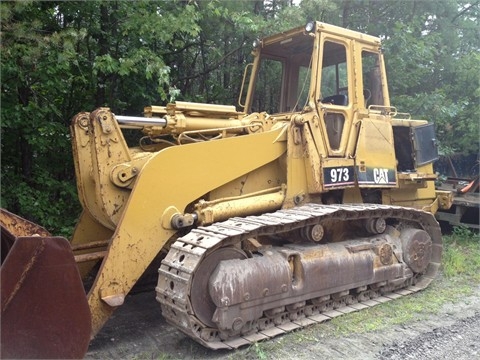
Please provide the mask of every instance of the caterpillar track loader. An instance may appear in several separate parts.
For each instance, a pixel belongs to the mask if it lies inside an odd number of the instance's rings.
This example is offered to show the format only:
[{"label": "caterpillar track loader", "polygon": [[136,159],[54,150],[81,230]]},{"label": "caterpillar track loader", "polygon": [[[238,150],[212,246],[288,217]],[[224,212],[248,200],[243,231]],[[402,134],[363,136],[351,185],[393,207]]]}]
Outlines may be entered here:
[{"label": "caterpillar track loader", "polygon": [[[91,337],[95,336],[144,273],[153,266],[158,274],[156,296],[166,321],[209,349],[235,348],[423,289],[432,281],[440,267],[442,248],[441,233],[433,213],[451,205],[451,193],[435,190],[432,164],[438,157],[433,125],[398,112],[390,103],[381,45],[378,38],[316,21],[254,42],[253,62],[246,67],[239,101],[241,112],[233,106],[178,102],[144,108],[144,117],[118,116],[107,107],[77,114],[70,122],[78,193],[83,210],[71,240],[52,236],[44,229],[2,209],[2,275],[2,356],[7,357],[83,357]],[[140,134],[137,147],[126,144],[124,130]],[[81,280],[94,279],[86,292]]]}]

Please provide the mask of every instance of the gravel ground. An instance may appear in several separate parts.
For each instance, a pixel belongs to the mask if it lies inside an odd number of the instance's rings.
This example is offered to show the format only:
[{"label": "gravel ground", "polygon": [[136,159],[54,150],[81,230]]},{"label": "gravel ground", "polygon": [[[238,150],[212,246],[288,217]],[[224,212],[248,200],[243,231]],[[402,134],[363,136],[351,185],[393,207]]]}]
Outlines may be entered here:
[{"label": "gravel ground", "polygon": [[[159,304],[155,301],[153,293],[145,293],[129,296],[125,305],[117,311],[91,344],[86,359],[225,359],[336,359],[349,360],[360,359],[364,360],[437,359],[450,359],[461,360],[480,359],[480,286],[476,286],[472,295],[444,305],[439,312],[404,324],[365,333],[348,335],[341,337],[322,332],[322,324],[268,341],[260,344],[231,351],[206,349],[167,324],[162,318]],[[348,322],[348,314],[341,318]]]},{"label": "gravel ground", "polygon": [[420,334],[413,338],[403,342],[396,341],[386,349],[380,352],[379,359],[401,360],[406,359],[448,359],[467,360],[480,358],[480,312],[477,311],[475,315],[464,319],[457,320],[451,326],[435,327],[433,330]]}]

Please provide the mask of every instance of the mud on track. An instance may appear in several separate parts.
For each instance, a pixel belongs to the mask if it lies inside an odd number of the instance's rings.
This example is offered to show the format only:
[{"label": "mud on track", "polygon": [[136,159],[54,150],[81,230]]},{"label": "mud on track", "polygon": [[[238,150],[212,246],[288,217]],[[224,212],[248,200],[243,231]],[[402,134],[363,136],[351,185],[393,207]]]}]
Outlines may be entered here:
[{"label": "mud on track", "polygon": [[[269,341],[268,346],[261,347],[261,354],[253,346],[231,351],[222,350],[216,351],[206,349],[167,324],[161,314],[160,305],[156,302],[154,291],[128,296],[125,304],[115,314],[92,342],[86,357],[88,359],[222,359],[255,359],[261,357],[267,359],[382,359],[454,359],[459,360],[480,359],[480,285],[474,289],[474,294],[452,303],[445,304],[437,314],[428,316],[426,320],[415,321],[381,330],[341,337],[322,334],[322,326],[330,326],[326,324],[314,325],[315,341],[298,341],[302,336],[301,329],[296,336],[281,336]],[[348,322],[348,315],[344,315],[343,320]],[[311,330],[307,328],[308,333],[312,334]]]}]

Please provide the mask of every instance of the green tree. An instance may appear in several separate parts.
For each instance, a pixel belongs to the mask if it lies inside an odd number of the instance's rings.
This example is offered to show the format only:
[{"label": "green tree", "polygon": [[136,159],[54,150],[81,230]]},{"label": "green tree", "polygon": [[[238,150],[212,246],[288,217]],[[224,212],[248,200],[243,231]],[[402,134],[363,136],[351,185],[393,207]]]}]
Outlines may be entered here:
[{"label": "green tree", "polygon": [[473,4],[462,1],[445,0],[434,2],[416,2],[403,16],[410,21],[403,21],[396,19],[385,42],[392,101],[401,111],[407,111],[416,116],[435,122],[442,150],[467,154],[479,151],[478,137],[480,133],[479,126],[479,82],[480,59],[478,53],[480,46],[478,35],[479,3]]},{"label": "green tree", "polygon": [[304,24],[309,20],[323,21],[381,37],[384,43],[392,104],[403,112],[408,111],[416,118],[424,118],[435,122],[443,148],[459,153],[478,153],[479,83],[479,1],[455,0],[424,1],[416,0],[382,1],[360,0],[279,0],[199,1],[192,0],[146,1],[31,1],[0,2],[1,30],[1,127],[2,144],[1,201],[3,206],[42,224],[56,233],[73,225],[80,210],[75,193],[75,183],[68,127],[73,114],[107,105],[117,113],[139,115],[144,106],[178,100],[236,105],[245,66],[250,60],[251,43],[254,39]]},{"label": "green tree", "polygon": [[1,114],[2,156],[2,206],[40,223],[57,233],[73,225],[80,210],[75,193],[75,185],[68,127],[70,119],[75,113],[108,104],[116,112],[140,112],[144,105],[166,100],[169,92],[169,68],[163,59],[164,54],[173,48],[181,45],[183,35],[196,36],[198,31],[196,6],[180,2],[134,2],[117,1],[109,2],[46,2],[1,2],[2,50],[1,54],[2,100]]},{"label": "green tree", "polygon": [[58,228],[52,221],[61,217],[72,209],[71,200],[75,191],[72,185],[72,161],[63,155],[70,152],[68,129],[68,117],[63,116],[73,111],[73,103],[80,101],[71,93],[73,85],[80,82],[77,76],[75,44],[84,34],[70,30],[59,33],[60,23],[54,8],[48,3],[11,2],[1,4],[2,28],[2,53],[1,64],[2,86],[1,128],[2,132],[2,205],[41,221],[48,227]]}]

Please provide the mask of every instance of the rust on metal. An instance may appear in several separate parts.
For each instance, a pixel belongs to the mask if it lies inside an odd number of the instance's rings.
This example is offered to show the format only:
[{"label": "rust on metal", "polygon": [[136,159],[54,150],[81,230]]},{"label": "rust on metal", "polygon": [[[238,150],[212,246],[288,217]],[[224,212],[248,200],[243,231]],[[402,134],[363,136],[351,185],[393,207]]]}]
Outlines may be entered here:
[{"label": "rust on metal", "polygon": [[110,240],[101,240],[99,241],[94,241],[82,244],[73,245],[72,247],[72,251],[77,252],[75,251],[90,249],[109,246]]},{"label": "rust on metal", "polygon": [[51,236],[51,234],[44,228],[34,223],[8,211],[4,209],[0,208],[1,245],[1,262],[2,264],[13,246],[16,238],[22,236],[38,236],[42,237]]},{"label": "rust on metal", "polygon": [[52,237],[44,228],[1,209],[0,217],[2,240],[2,265],[0,269],[1,285],[1,358],[35,359],[58,358],[82,358],[86,353],[90,338],[91,316],[81,278],[69,243],[64,237]]},{"label": "rust on metal", "polygon": [[87,261],[103,259],[106,256],[107,252],[108,251],[101,251],[97,252],[84,254],[74,256],[75,260],[76,263],[89,262]]},{"label": "rust on metal", "polygon": [[[380,204],[338,205],[307,204],[291,210],[280,210],[275,213],[232,219],[206,227],[195,229],[175,242],[160,267],[156,292],[166,320],[203,345],[213,349],[234,348],[284,333],[311,324],[321,322],[336,316],[421,290],[431,282],[439,269],[442,249],[440,229],[432,214],[417,210]],[[271,236],[287,239],[290,234],[295,237],[299,229],[321,223],[326,233],[332,234],[333,230],[339,229],[329,242],[314,243],[310,242],[298,243],[296,238],[292,243],[262,246],[262,240]],[[373,218],[382,219],[373,231],[360,225]],[[244,241],[250,250],[246,257],[236,255]],[[357,233],[364,228],[364,234]]]},{"label": "rust on metal", "polygon": [[51,236],[51,234],[44,228],[32,222],[10,212],[4,209],[0,209],[0,225],[8,231],[11,235],[15,237],[26,236]]},{"label": "rust on metal", "polygon": [[[21,270],[21,274],[14,284],[13,288],[9,291],[4,292],[2,287],[2,315],[6,310],[7,312],[8,307],[12,300],[21,288],[28,276],[32,268],[37,260],[42,254],[45,249],[45,239],[34,239],[37,243],[31,256],[23,266],[19,266],[16,270]],[[2,280],[7,282],[13,279],[2,279]],[[8,263],[5,267],[8,268]],[[5,294],[5,299],[3,296]]]},{"label": "rust on metal", "polygon": [[213,326],[212,319],[213,312],[215,309],[215,303],[204,289],[208,289],[210,277],[217,264],[222,261],[232,259],[244,259],[248,256],[242,251],[235,248],[223,248],[211,254],[205,259],[197,270],[192,280],[194,284],[192,294],[191,296],[192,306],[200,320],[205,324],[209,326]]}]

